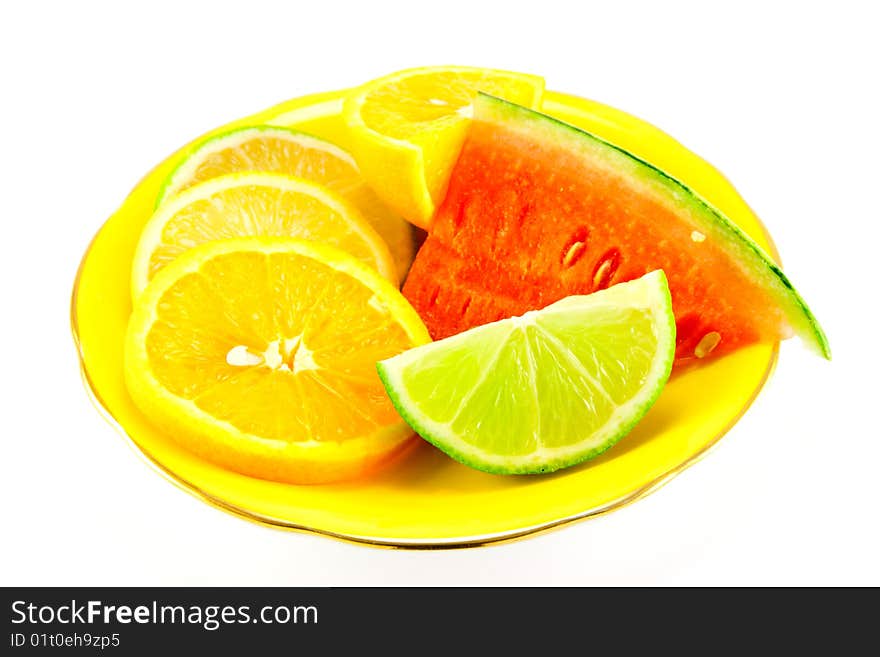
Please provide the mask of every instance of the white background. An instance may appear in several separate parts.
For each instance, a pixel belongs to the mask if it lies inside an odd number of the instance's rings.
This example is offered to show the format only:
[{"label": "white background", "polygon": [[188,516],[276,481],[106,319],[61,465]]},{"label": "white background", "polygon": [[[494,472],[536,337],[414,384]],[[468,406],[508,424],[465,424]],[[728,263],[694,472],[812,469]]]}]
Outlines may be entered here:
[{"label": "white background", "polygon": [[[3,527],[0,542],[0,584],[183,585],[772,585],[880,584],[877,473],[880,466],[877,282],[878,226],[878,39],[870,2],[710,3],[553,2],[315,3],[283,2],[177,2],[38,2],[4,3],[0,13],[0,183],[2,187],[2,410],[0,432]],[[648,498],[616,513],[513,544],[464,551],[412,552],[373,549],[259,527],[212,509],[158,477],[95,411],[82,388],[68,322],[69,297],[77,263],[94,233],[147,170],[189,139],[219,124],[297,95],[349,86],[400,68],[439,62],[491,66],[543,74],[550,87],[603,101],[649,120],[719,167],[764,220],[780,248],[787,272],[807,298],[831,338],[835,361],[824,363],[794,342],[784,343],[776,374],[752,408],[709,457]]]}]

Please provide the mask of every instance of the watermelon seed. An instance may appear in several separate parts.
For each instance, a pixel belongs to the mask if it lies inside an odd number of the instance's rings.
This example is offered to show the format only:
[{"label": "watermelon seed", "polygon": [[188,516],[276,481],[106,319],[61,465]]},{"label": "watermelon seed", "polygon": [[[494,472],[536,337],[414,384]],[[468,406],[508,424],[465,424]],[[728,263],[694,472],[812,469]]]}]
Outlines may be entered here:
[{"label": "watermelon seed", "polygon": [[704,234],[694,229],[691,234],[691,240],[697,243],[703,242],[707,238]]},{"label": "watermelon seed", "polygon": [[698,358],[703,358],[716,348],[721,341],[721,337],[720,333],[714,331],[708,333],[703,336],[697,345],[694,350],[694,355]]},{"label": "watermelon seed", "polygon": [[618,269],[620,258],[620,253],[616,248],[612,248],[605,254],[596,267],[593,274],[593,287],[594,291],[605,289],[609,286],[613,277]]},{"label": "watermelon seed", "polygon": [[453,229],[453,235],[457,236],[465,222],[468,204],[467,200],[462,200],[457,206],[454,212]]},{"label": "watermelon seed", "polygon": [[562,258],[561,263],[563,268],[568,268],[576,264],[585,254],[588,235],[588,229],[585,227],[579,227],[572,235],[562,253]]},{"label": "watermelon seed", "polygon": [[435,286],[431,292],[429,297],[427,306],[432,307],[436,304],[439,294],[440,290],[439,286]]},{"label": "watermelon seed", "polygon": [[564,255],[562,262],[562,266],[566,268],[571,266],[577,262],[581,258],[585,251],[586,246],[585,242],[577,241],[570,246]]}]

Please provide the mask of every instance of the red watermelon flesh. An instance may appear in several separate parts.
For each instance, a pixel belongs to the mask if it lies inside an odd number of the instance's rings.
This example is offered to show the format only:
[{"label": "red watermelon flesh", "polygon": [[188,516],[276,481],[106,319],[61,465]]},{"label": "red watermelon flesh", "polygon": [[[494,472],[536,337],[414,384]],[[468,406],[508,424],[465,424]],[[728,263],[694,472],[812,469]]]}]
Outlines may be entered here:
[{"label": "red watermelon flesh", "polygon": [[822,355],[829,357],[827,341],[811,312],[778,267],[751,239],[686,187],[641,160],[589,134],[541,114],[482,94],[476,101],[474,120],[451,176],[448,191],[402,289],[437,340],[489,322],[538,309],[571,294],[587,294],[640,276],[655,269],[663,269],[670,284],[677,329],[676,364],[721,355],[756,341],[775,341],[797,334]]}]

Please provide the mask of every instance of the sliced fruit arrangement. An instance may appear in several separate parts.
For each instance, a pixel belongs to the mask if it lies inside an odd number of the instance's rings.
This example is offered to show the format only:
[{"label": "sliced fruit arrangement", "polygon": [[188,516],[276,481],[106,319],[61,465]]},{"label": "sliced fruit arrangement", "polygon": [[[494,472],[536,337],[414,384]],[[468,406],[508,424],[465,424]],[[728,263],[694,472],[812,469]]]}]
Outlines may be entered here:
[{"label": "sliced fruit arrangement", "polygon": [[398,72],[372,81],[355,90],[346,99],[343,115],[352,134],[354,155],[366,179],[384,201],[412,223],[425,229],[429,226],[435,210],[444,197],[450,171],[458,154],[468,126],[473,98],[481,91],[531,107],[539,108],[544,86],[544,80],[537,76],[491,69],[451,66],[417,68]]},{"label": "sliced fruit arrangement", "polygon": [[226,468],[251,476],[297,483],[317,483],[352,478],[371,470],[398,453],[413,435],[386,397],[374,363],[429,340],[421,320],[393,285],[347,253],[325,245],[286,238],[258,237],[215,241],[188,250],[159,272],[140,298],[129,323],[125,346],[125,376],[130,395],[146,416],[193,452]]},{"label": "sliced fruit arrangement", "polygon": [[448,192],[405,283],[404,293],[421,315],[434,339],[441,339],[476,326],[543,307],[566,296],[588,294],[661,268],[668,278],[677,325],[677,365],[723,354],[757,341],[775,341],[796,334],[817,352],[828,358],[828,342],[811,311],[776,264],[751,239],[689,189],[647,163],[587,133],[529,109],[481,93],[475,104],[475,117],[451,175]]},{"label": "sliced fruit arrangement", "polygon": [[247,171],[260,171],[286,174],[322,184],[343,197],[357,208],[364,217],[386,242],[396,262],[398,279],[402,280],[408,270],[414,254],[413,230],[409,224],[380,200],[362,177],[351,155],[336,145],[314,136],[282,127],[259,125],[239,128],[217,134],[194,145],[166,181],[157,200],[157,206],[175,194],[196,184],[223,175]]},{"label": "sliced fruit arrangement", "polygon": [[546,473],[595,457],[623,437],[656,401],[671,371],[675,342],[675,328],[666,278],[659,271],[588,296],[572,296],[537,311],[487,324],[445,339],[410,350],[379,363],[377,369],[396,408],[420,435],[459,461],[485,471],[504,474]]},{"label": "sliced fruit arrangement", "polygon": [[[468,67],[430,67],[397,72],[350,91],[337,120],[356,159],[330,142],[294,130],[258,125],[227,131],[196,143],[168,178],[139,240],[132,266],[133,309],[124,349],[126,384],[134,402],[155,424],[196,455],[244,475],[293,483],[339,482],[371,472],[403,450],[414,430],[455,459],[486,472],[509,474],[549,472],[590,459],[618,442],[653,405],[674,367],[702,362],[755,342],[799,336],[820,355],[830,357],[828,342],[812,313],[777,265],[734,224],[687,187],[646,162],[584,131],[539,113],[544,81],[537,76]],[[413,229],[403,218],[429,231],[413,262]],[[402,294],[396,286],[408,270]]]},{"label": "sliced fruit arrangement", "polygon": [[393,282],[397,282],[395,266],[387,246],[378,234],[363,218],[354,206],[325,187],[299,178],[278,174],[255,172],[246,172],[213,178],[189,188],[160,205],[144,228],[136,250],[132,268],[133,298],[140,296],[150,280],[164,267],[190,248],[213,240],[250,236],[287,236],[331,244],[350,253]]}]

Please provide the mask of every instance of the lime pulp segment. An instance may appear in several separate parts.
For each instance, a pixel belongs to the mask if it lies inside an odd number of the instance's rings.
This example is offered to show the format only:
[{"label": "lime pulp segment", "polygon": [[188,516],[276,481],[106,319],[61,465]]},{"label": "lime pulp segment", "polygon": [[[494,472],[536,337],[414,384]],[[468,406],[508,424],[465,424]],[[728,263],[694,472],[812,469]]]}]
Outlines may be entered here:
[{"label": "lime pulp segment", "polygon": [[538,311],[484,325],[440,341],[418,347],[378,363],[379,374],[397,410],[419,434],[457,460],[487,472],[514,474],[542,473],[573,465],[603,452],[625,435],[654,403],[669,375],[674,355],[675,328],[667,282],[662,271],[585,296],[571,296]]}]

